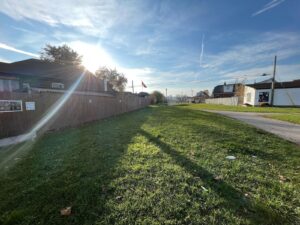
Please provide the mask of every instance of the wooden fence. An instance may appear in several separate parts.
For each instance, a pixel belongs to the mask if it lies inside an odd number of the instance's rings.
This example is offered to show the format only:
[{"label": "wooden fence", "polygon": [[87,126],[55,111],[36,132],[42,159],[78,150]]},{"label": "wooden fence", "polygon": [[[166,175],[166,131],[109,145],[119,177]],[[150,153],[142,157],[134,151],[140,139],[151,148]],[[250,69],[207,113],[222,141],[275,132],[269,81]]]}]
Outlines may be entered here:
[{"label": "wooden fence", "polygon": [[[73,93],[70,97],[47,123],[42,130],[53,130],[68,127],[76,126],[84,123],[101,119],[139,109],[147,106],[150,102],[149,98],[145,98],[129,93],[117,93],[116,95],[88,93]],[[46,114],[53,109],[53,106],[57,105],[64,93],[39,91],[35,91],[30,93],[20,93],[16,92],[6,93],[0,93],[0,100],[22,100],[22,111],[16,112],[0,112],[0,138],[8,137],[26,133],[30,131]],[[26,102],[34,102],[34,110],[26,109]]]}]

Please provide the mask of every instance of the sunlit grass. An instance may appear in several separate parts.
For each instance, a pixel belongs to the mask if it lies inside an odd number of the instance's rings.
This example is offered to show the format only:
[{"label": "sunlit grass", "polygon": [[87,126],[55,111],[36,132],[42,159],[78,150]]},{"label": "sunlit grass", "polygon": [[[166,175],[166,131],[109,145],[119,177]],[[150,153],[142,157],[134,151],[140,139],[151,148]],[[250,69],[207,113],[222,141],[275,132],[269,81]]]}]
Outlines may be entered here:
[{"label": "sunlit grass", "polygon": [[300,124],[300,114],[296,113],[292,113],[294,114],[284,114],[268,115],[264,117],[275,119],[289,122],[293,123]]},{"label": "sunlit grass", "polygon": [[192,109],[198,109],[217,110],[228,111],[247,112],[253,112],[272,113],[300,113],[300,108],[290,107],[258,107],[234,106],[221,105],[207,104],[185,104],[184,107]]},{"label": "sunlit grass", "polygon": [[[46,135],[36,143],[30,153],[17,160],[15,165],[6,169],[0,176],[0,212],[2,224],[182,224],[299,224],[300,204],[300,177],[298,173],[300,162],[300,151],[299,147],[286,141],[236,121],[214,114],[182,107],[163,107],[152,107],[99,122]],[[60,215],[60,208],[72,206],[72,215],[64,217]],[[233,161],[225,160],[227,155],[233,155],[238,158]]]}]

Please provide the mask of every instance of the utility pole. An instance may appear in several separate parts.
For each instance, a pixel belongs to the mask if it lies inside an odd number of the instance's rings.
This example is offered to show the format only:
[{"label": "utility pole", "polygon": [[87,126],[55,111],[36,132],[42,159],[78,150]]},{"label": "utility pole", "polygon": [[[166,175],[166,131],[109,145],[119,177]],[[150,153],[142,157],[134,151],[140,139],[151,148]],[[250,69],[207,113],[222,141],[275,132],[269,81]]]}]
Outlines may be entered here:
[{"label": "utility pole", "polygon": [[271,94],[271,101],[270,105],[273,106],[274,102],[274,96],[275,84],[276,68],[277,61],[277,57],[275,54],[274,63],[273,75],[272,79]]},{"label": "utility pole", "polygon": [[132,81],[132,91],[134,94],[134,89],[133,80]]},{"label": "utility pole", "polygon": [[167,100],[167,88],[165,89],[166,93],[166,102]]}]

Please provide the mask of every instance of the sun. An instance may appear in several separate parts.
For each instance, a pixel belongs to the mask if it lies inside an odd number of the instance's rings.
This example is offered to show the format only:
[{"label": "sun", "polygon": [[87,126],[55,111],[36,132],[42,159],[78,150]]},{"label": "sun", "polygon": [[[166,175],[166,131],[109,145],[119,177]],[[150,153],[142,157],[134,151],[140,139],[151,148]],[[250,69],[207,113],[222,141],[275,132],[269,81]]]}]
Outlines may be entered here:
[{"label": "sun", "polygon": [[107,51],[100,46],[98,45],[94,45],[78,41],[70,44],[71,47],[81,55],[82,55],[82,63],[85,68],[91,72],[95,73],[94,72],[101,67],[104,67],[113,68],[117,67],[117,64],[112,58]]}]

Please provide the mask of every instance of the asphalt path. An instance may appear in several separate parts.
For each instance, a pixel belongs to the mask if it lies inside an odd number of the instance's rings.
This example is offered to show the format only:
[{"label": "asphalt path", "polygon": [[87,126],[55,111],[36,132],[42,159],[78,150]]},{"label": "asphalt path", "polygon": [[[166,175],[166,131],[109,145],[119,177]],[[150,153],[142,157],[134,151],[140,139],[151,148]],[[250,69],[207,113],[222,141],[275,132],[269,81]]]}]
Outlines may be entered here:
[{"label": "asphalt path", "polygon": [[274,134],[280,137],[300,145],[300,125],[274,119],[267,118],[263,117],[266,115],[270,115],[270,113],[263,113],[241,112],[221,111],[211,110],[203,110],[206,111],[216,113],[232,118],[239,120],[256,127],[263,130]]}]

